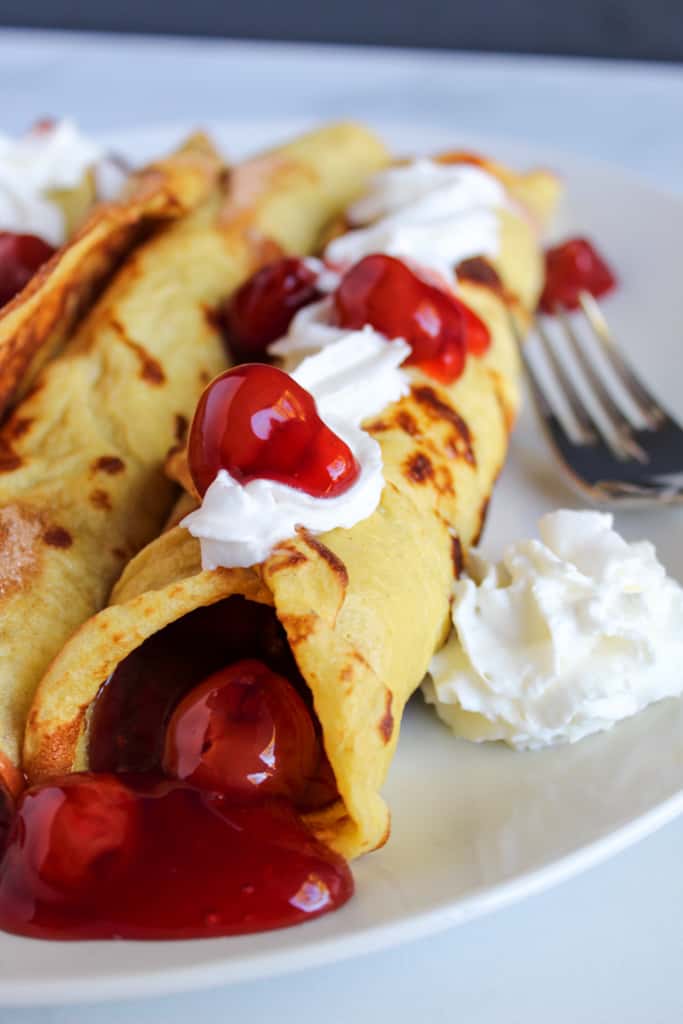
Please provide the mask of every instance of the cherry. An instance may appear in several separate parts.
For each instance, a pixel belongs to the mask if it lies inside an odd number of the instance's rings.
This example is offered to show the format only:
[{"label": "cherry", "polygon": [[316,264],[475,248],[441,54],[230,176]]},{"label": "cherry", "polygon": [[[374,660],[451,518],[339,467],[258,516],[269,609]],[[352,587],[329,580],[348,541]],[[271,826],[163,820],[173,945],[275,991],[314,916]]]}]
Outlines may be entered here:
[{"label": "cherry", "polygon": [[576,309],[579,305],[579,293],[584,290],[597,297],[605,294],[615,287],[617,282],[613,273],[602,257],[587,239],[579,237],[570,239],[546,252],[546,281],[539,305],[544,312],[552,313],[558,305],[570,309]]},{"label": "cherry", "polygon": [[404,338],[413,350],[405,363],[419,366],[426,373],[445,383],[453,382],[463,371],[470,336],[473,349],[479,353],[488,342],[488,332],[483,322],[452,294],[425,280],[401,260],[382,254],[372,254],[364,258],[346,273],[334,294],[334,300],[337,318],[341,326],[357,329],[369,324],[390,339]]},{"label": "cherry", "polygon": [[215,378],[203,393],[196,410],[189,435],[189,467],[197,490],[203,495],[222,467],[242,485],[259,478],[271,479],[303,491],[315,497],[334,497],[346,491],[359,478],[359,466],[349,446],[319,418],[313,397],[286,373],[269,365],[251,363],[236,367]]},{"label": "cherry", "polygon": [[316,285],[317,275],[303,260],[293,257],[285,257],[262,268],[240,287],[222,312],[229,340],[235,356],[241,360],[253,359],[263,356],[268,345],[285,334],[297,310],[321,297]]},{"label": "cherry", "polygon": [[108,875],[121,869],[130,862],[134,850],[137,827],[137,809],[135,799],[127,787],[113,775],[75,774],[50,780],[47,784],[26,791],[19,802],[15,819],[9,838],[9,844],[20,847],[23,859],[42,883],[58,891],[83,890],[98,884],[103,872]]},{"label": "cherry", "polygon": [[311,716],[303,700],[286,678],[273,672],[257,659],[245,659],[215,673],[188,693],[175,709],[167,727],[163,766],[165,774],[201,788],[244,798],[279,796],[301,803],[309,781],[316,773],[320,760],[320,748]]},{"label": "cherry", "polygon": [[39,268],[43,264],[53,255],[55,249],[40,238],[34,235],[0,231],[0,305],[7,303],[25,286]]}]

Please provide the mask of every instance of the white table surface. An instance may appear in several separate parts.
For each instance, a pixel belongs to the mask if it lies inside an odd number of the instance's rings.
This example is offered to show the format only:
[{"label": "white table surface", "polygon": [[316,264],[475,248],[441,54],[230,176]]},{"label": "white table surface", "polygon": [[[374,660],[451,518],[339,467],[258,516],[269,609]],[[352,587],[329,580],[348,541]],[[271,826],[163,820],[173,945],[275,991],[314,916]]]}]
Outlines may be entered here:
[{"label": "white table surface", "polygon": [[[668,188],[683,191],[683,70],[681,66],[371,50],[0,31],[0,130],[19,131],[41,114],[72,114],[92,132],[124,129],[132,124],[220,119],[321,119],[352,115],[387,120],[388,109],[400,121],[453,119],[454,132],[522,138],[621,164]],[[347,1022],[454,1020],[467,1024],[597,1024],[679,1024],[683,1017],[683,817],[627,852],[554,890],[450,932],[358,960],[253,984],[156,1000],[49,1009],[0,1010],[2,1024],[111,1024],[115,1022],[266,1021],[286,1013],[300,1024]],[[314,91],[298,74],[305,58],[317,84]]]}]

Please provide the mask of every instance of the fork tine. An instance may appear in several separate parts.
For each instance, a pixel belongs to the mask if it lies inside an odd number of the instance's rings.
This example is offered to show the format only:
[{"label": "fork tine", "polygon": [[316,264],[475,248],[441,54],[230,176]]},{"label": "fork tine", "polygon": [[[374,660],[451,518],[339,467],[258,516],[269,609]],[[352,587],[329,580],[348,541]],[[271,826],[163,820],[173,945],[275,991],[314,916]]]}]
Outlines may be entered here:
[{"label": "fork tine", "polygon": [[633,426],[624,415],[612,397],[599,374],[595,369],[575,331],[564,308],[558,306],[555,311],[557,317],[563,328],[573,353],[591,387],[623,450],[627,455],[643,463],[647,463],[648,459],[647,455],[633,437],[631,428]]},{"label": "fork tine", "polygon": [[586,321],[614,371],[646,421],[650,429],[657,429],[667,419],[667,415],[653,395],[647,390],[631,369],[615,342],[605,318],[596,299],[589,293],[584,291],[579,294],[579,302]]},{"label": "fork tine", "polygon": [[615,457],[621,461],[631,458],[636,458],[640,461],[647,461],[647,457],[637,445],[629,443],[629,439],[616,430],[616,439],[610,430],[605,430],[601,422],[595,418],[584,402],[574,382],[556,353],[554,345],[540,317],[536,317],[535,326],[543,348],[564,398],[579,426],[582,436],[581,443],[595,445],[599,438],[610,450]]},{"label": "fork tine", "polygon": [[575,387],[555,351],[551,340],[540,318],[535,317],[535,326],[547,359],[550,364],[554,376],[577,424],[580,429],[582,443],[589,444],[595,443],[597,439],[597,426],[582,401]]}]

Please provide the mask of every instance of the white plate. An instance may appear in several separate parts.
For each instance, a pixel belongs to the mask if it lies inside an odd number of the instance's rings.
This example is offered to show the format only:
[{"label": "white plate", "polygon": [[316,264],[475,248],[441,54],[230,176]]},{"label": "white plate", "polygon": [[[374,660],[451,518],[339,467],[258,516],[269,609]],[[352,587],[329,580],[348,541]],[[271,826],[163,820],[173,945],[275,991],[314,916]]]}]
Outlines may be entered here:
[{"label": "white plate", "polygon": [[[371,951],[461,923],[558,882],[622,849],[683,812],[683,701],[666,701],[607,733],[571,746],[535,754],[517,754],[497,746],[480,747],[453,740],[417,697],[408,708],[397,753],[385,791],[394,819],[389,845],[355,865],[356,897],[340,912],[298,928],[248,937],[172,943],[48,943],[0,935],[0,1004],[29,1004],[92,1000],[169,992],[282,973]],[[539,162],[559,169],[566,178],[568,200],[557,232],[585,232],[597,240],[619,273],[623,287],[608,303],[608,313],[625,347],[652,387],[680,414],[680,355],[683,303],[678,246],[683,233],[683,203],[612,168],[533,146],[459,137],[452,132],[391,123],[384,134],[400,151],[416,151],[465,144],[524,166]],[[508,463],[493,499],[484,545],[492,553],[515,536],[528,535],[539,515],[550,508],[577,504],[563,484],[527,408],[515,434]],[[623,514],[616,525],[630,538],[650,536],[671,574],[683,580],[683,510]],[[234,156],[287,136],[305,125],[252,121],[210,126]],[[137,158],[160,152],[181,136],[184,127],[138,130],[108,141]]]}]

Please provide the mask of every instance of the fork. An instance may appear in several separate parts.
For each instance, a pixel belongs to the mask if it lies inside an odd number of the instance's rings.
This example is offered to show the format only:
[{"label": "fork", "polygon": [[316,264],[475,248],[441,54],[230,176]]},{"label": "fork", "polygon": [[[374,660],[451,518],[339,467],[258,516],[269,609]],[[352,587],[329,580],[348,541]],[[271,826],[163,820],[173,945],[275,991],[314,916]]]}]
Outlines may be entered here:
[{"label": "fork", "polygon": [[[665,505],[683,503],[683,430],[642,383],[617,347],[606,320],[595,298],[586,291],[579,295],[580,309],[576,318],[570,318],[566,309],[556,306],[553,318],[583,378],[583,390],[561,359],[548,327],[551,318],[536,317],[535,326],[542,358],[536,363],[512,314],[510,319],[520,350],[536,408],[549,439],[574,487],[595,505],[658,504]],[[629,404],[615,400],[616,380],[630,400]],[[555,389],[549,389],[543,382],[542,364],[554,379]],[[603,370],[598,369],[598,352],[602,354]]]}]

